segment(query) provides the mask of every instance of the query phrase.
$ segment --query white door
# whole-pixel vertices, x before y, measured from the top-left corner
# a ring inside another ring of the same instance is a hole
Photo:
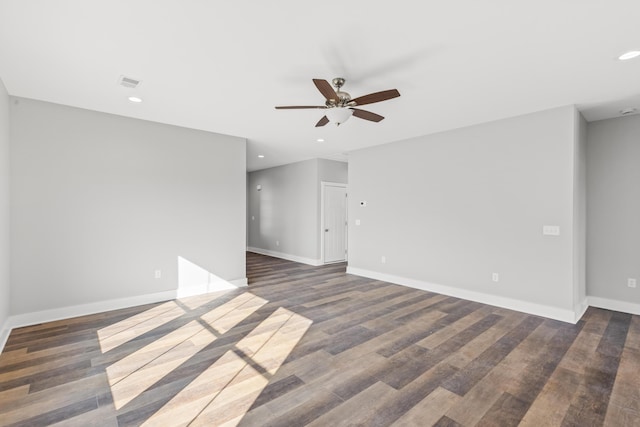
[[[323,259],[324,263],[328,263],[346,261],[347,249],[347,189],[345,184],[322,183],[323,201],[322,223]]]

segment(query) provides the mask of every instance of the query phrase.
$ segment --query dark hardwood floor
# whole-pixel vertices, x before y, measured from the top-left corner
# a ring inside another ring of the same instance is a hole
[[[346,274],[344,264],[314,267],[254,254],[247,254],[249,288],[182,299],[17,329],[12,332],[0,360],[0,426],[152,426],[232,426],[390,426],[640,426],[640,317],[592,308],[574,325]]]

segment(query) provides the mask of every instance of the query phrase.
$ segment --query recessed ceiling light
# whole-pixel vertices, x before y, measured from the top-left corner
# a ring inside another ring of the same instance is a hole
[[[633,50],[635,51],[629,51],[619,56],[618,59],[622,61],[632,59],[637,57],[640,56],[640,51],[639,51]]]
[[[323,142],[326,141],[322,138],[319,138],[315,141],[319,142]]]
[[[263,158],[266,156],[262,155],[258,155],[258,158]]]
[[[134,96],[130,96],[129,98],[128,96],[128,100],[133,103],[141,103],[142,101],[142,99],[138,97]]]

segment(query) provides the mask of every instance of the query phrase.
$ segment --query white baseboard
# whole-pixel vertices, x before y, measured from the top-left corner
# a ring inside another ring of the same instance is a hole
[[[624,301],[614,300],[598,297],[592,296],[588,296],[588,302],[589,306],[627,313],[635,315],[640,315],[640,304]]]
[[[578,322],[582,317],[585,313],[586,311],[589,307],[589,301],[587,296],[583,300],[574,307],[575,319],[574,324]]]
[[[76,317],[125,308],[170,300],[176,298],[176,290],[162,292],[96,302],[34,312],[21,314],[10,316],[7,323],[11,329],[15,328]]]
[[[284,253],[253,247],[247,247],[247,251],[250,252],[270,256],[287,260],[301,263],[314,266],[318,266],[323,265],[322,260],[318,259],[312,259]]]
[[[576,306],[574,311],[503,297],[472,291],[452,287],[353,267],[347,267],[347,273],[455,297],[549,318],[575,324],[590,306],[637,315],[640,315],[640,304],[589,296],[581,303]],[[182,297],[217,291],[222,289],[209,289],[205,287],[192,287],[181,291],[176,290],[125,298],[104,301],[36,312],[10,316],[0,328],[0,352],[2,352],[12,329],[31,325],[147,304],[160,302]],[[248,251],[312,265],[320,265],[319,260],[304,259],[311,262],[302,261],[303,258],[255,248],[247,248]],[[227,289],[247,286],[247,277],[228,281],[231,286]]]
[[[248,280],[245,276],[245,278],[230,280],[229,283],[230,283],[236,287],[247,287],[248,285]]]
[[[232,290],[241,287],[248,287],[248,281],[246,277],[242,279],[239,279],[227,281],[222,279],[218,279],[210,283],[205,283],[197,285],[191,285],[187,287],[181,287],[175,291],[175,298],[180,298],[227,290]]]
[[[525,301],[467,290],[444,285],[431,283],[414,279],[406,278],[359,268],[347,267],[347,273],[410,287],[431,292],[442,294],[476,302],[531,314],[575,324],[578,320],[574,311]]]
[[[9,336],[12,328],[8,326],[8,319],[6,320],[4,324],[0,326],[0,353],[2,352],[5,346]]]
[[[195,286],[185,289],[175,290],[96,302],[41,311],[9,316],[5,323],[0,331],[0,352],[2,352],[12,329],[42,323],[66,319],[120,309],[170,300],[228,289],[235,289],[239,287],[247,287],[247,277],[223,282],[229,286]]]

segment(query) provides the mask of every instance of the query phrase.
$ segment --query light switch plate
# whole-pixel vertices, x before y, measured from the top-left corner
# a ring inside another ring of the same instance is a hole
[[[560,234],[560,228],[559,226],[549,225],[544,225],[543,228],[543,235],[555,236],[559,236]]]

